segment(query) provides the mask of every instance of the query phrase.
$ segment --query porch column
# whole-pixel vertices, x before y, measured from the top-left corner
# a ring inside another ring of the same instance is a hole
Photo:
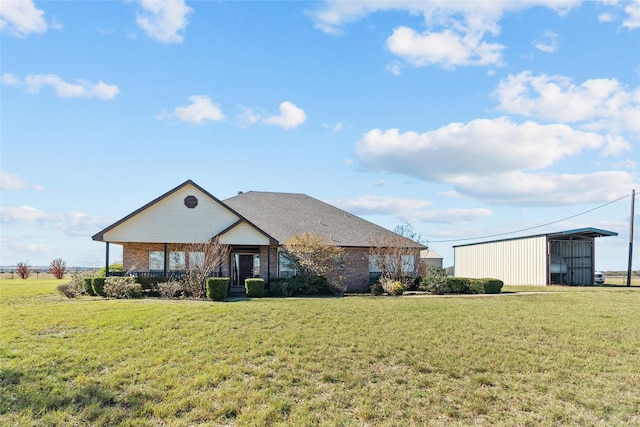
[[[271,251],[271,247],[269,244],[267,247],[267,279],[266,277],[267,290],[270,290],[270,273],[271,275],[270,267]]]
[[[109,242],[106,242],[106,253],[105,274],[106,277],[109,277]]]
[[[164,277],[168,277],[167,272],[167,261],[168,257],[167,248],[168,247],[167,243],[164,243],[164,247],[163,248],[164,252],[163,257],[163,273]]]

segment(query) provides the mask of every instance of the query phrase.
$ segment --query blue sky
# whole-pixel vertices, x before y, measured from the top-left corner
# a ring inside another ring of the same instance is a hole
[[[305,2],[61,1],[1,0],[1,266],[24,262],[42,266],[61,256],[69,265],[100,266],[104,263],[104,244],[91,241],[91,235],[190,178],[222,200],[247,190],[306,193],[388,228],[408,222],[444,257],[444,265],[454,265],[452,245],[479,241],[463,239],[497,235],[512,237],[594,226],[618,232],[620,236],[596,239],[596,269],[625,270],[627,265],[631,190],[640,188],[640,1],[449,1]],[[636,249],[633,264],[640,269],[640,249]],[[112,260],[118,257],[118,248],[111,247]]]

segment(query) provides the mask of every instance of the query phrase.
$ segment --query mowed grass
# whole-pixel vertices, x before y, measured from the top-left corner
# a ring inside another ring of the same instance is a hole
[[[434,425],[582,425],[640,425],[640,288],[564,288],[540,294],[467,297],[372,297],[264,299],[219,303],[203,301],[148,300],[112,300],[85,297],[69,300],[54,293],[61,280],[0,280],[0,425],[192,426],[201,425],[389,426]]]

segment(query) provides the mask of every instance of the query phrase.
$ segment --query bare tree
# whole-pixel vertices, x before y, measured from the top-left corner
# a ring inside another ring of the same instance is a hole
[[[335,295],[343,295],[346,289],[345,277],[342,271],[344,267],[345,258],[343,248],[336,245],[313,232],[309,232],[301,235],[295,235],[284,243],[284,248],[290,256],[297,268],[304,283],[308,283],[315,277],[321,277],[327,280],[330,291]]]
[[[31,270],[29,265],[25,262],[18,262],[16,265],[16,274],[22,279],[27,279],[31,274]]]
[[[66,263],[63,259],[59,258],[55,258],[57,259],[52,260],[49,267],[49,272],[57,279],[62,279],[64,276],[66,272],[67,266],[66,268]]]
[[[381,279],[389,281],[398,281],[406,284],[419,274],[420,263],[419,262],[419,252],[420,248],[414,243],[419,243],[422,239],[421,235],[415,232],[411,224],[407,223],[396,227],[395,233],[386,233],[370,240],[370,253],[373,262],[381,274]]]
[[[184,272],[180,280],[184,285],[185,290],[188,295],[195,298],[204,298],[206,293],[205,284],[205,279],[219,271],[223,263],[228,259],[230,250],[228,245],[221,244],[217,238],[213,238],[205,243],[194,242],[183,247],[186,254]]]

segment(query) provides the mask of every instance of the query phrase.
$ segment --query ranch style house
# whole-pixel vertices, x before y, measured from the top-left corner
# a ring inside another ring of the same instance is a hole
[[[106,265],[109,269],[109,244],[123,245],[123,270],[137,276],[168,277],[181,272],[186,266],[202,257],[202,253],[193,250],[195,244],[203,244],[216,237],[220,245],[228,245],[229,257],[211,275],[231,277],[231,292],[244,290],[244,279],[256,277],[264,278],[267,290],[270,278],[295,275],[295,269],[281,246],[293,236],[312,232],[343,248],[346,262],[336,268],[343,268],[348,292],[367,292],[380,273],[370,252],[372,242],[394,242],[402,247],[410,264],[416,265],[420,260],[420,252],[427,250],[425,246],[324,202],[303,194],[252,191],[241,193],[222,202],[190,179],[179,185],[94,235],[92,240],[106,243]]]

